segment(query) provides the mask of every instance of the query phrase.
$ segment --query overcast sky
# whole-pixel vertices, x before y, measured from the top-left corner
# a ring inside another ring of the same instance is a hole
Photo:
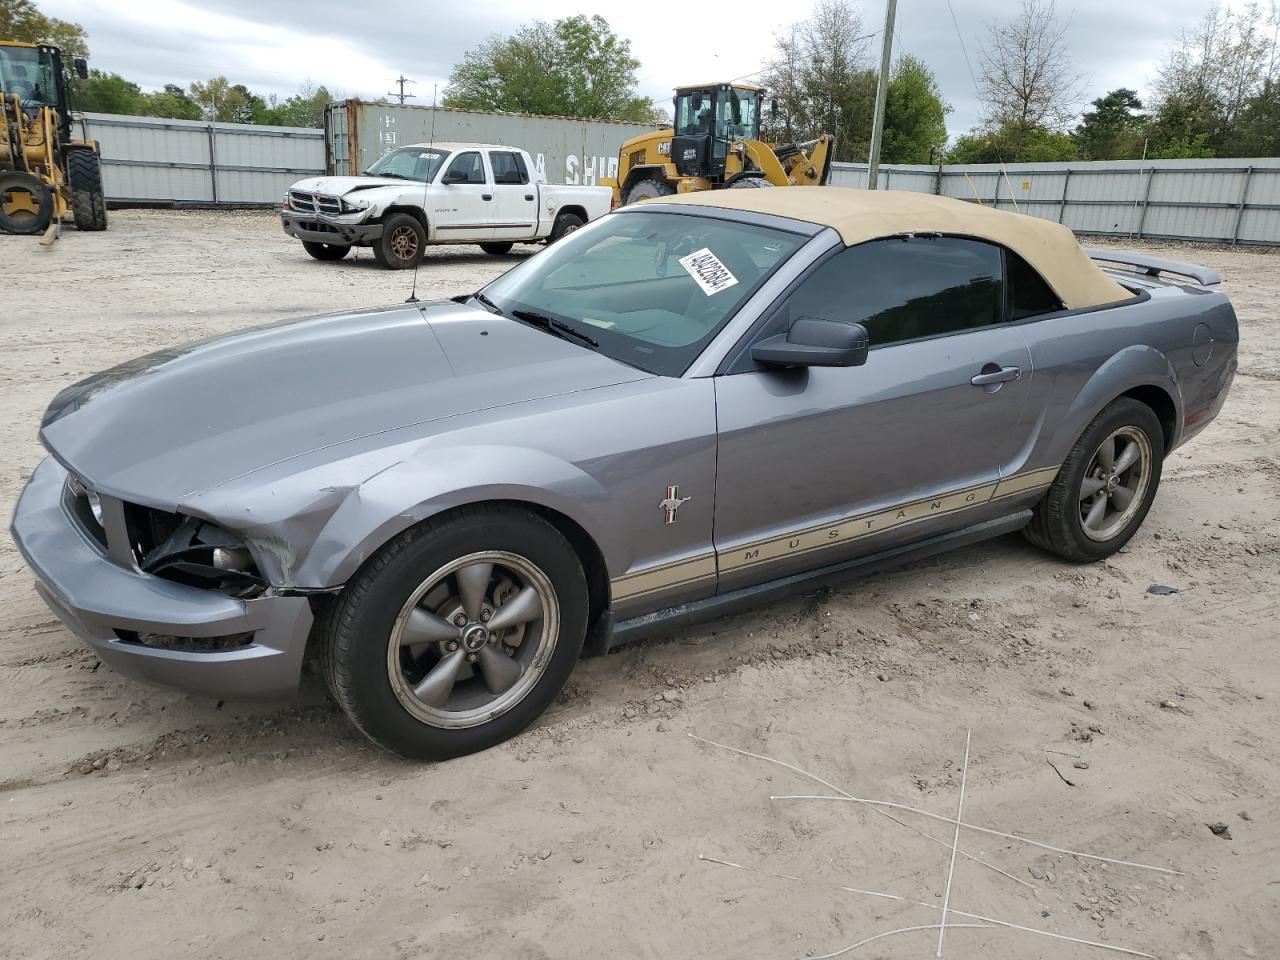
[[[487,0],[471,3],[395,0],[356,4],[346,0],[198,0],[38,0],[43,13],[78,22],[87,29],[93,67],[119,73],[150,90],[172,81],[184,85],[221,74],[258,92],[290,95],[308,80],[340,95],[373,98],[394,90],[394,78],[401,73],[416,80],[414,103],[430,103],[433,83],[443,92],[451,67],[463,52],[494,32],[508,33],[529,19],[600,13],[633,45],[642,94],[666,103],[675,84],[754,75],[772,54],[774,34],[806,10],[803,4],[749,1],[694,6],[561,0]],[[1059,12],[1070,16],[1069,41],[1090,100],[1117,86],[1135,87],[1145,96],[1164,51],[1205,12],[1208,0],[1059,0]],[[961,37],[977,72],[979,51],[989,20],[1016,11],[1016,0],[952,0],[959,34],[945,0],[899,0],[894,52],[919,55],[932,68],[953,111],[947,122],[953,138],[978,122],[978,101],[961,46]],[[884,0],[857,2],[870,33],[883,28]]]

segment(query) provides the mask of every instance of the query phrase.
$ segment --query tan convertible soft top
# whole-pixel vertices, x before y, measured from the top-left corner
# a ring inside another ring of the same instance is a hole
[[[726,189],[661,198],[657,202],[708,206],[770,214],[831,227],[839,233],[847,246],[905,233],[941,233],[968,236],[1000,244],[1018,253],[1044,278],[1069,309],[1089,307],[1131,298],[1133,294],[1108,276],[1086,255],[1068,228],[1049,221],[950,198],[908,191],[872,191],[833,187],[803,189],[794,188]]]

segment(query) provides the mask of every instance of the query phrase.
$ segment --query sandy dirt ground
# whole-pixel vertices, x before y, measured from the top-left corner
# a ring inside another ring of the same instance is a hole
[[[1143,244],[1218,268],[1242,320],[1241,370],[1221,420],[1167,462],[1162,489],[1142,532],[1110,563],[1066,566],[1012,537],[581,663],[560,703],[531,731],[488,753],[436,766],[413,765],[373,749],[349,729],[312,675],[295,704],[251,707],[195,699],[124,680],[99,664],[44,608],[12,543],[0,538],[0,956],[43,957],[580,958],[785,958],[821,955],[890,929],[938,923],[936,909],[834,889],[829,884],[883,891],[939,907],[948,875],[950,826],[896,813],[946,846],[851,802],[771,801],[771,794],[826,792],[786,770],[695,743],[693,733],[800,764],[853,794],[955,815],[966,731],[972,729],[964,819],[1066,848],[1176,869],[1178,876],[1070,857],[971,832],[960,846],[1006,873],[960,858],[949,903],[959,910],[1175,960],[1277,956],[1280,935],[1280,255],[1261,250]],[[359,262],[314,263],[263,213],[114,212],[108,234],[68,234],[50,251],[28,238],[0,237],[6,279],[0,322],[0,507],[5,517],[39,458],[38,416],[57,389],[91,372],[156,348],[275,319],[405,299],[409,277]],[[1121,954],[1006,929],[955,929],[946,934],[945,957],[1060,960]],[[432,250],[419,275],[419,297],[467,292],[513,263],[465,247]],[[932,957],[935,932],[881,939],[848,956]],[[700,854],[807,879],[786,880],[700,861]],[[1150,584],[1177,586],[1177,595],[1149,595]]]

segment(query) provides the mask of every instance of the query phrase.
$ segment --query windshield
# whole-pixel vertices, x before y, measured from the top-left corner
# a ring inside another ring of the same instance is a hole
[[[23,105],[38,104],[57,106],[57,92],[52,57],[46,52],[33,47],[17,47],[0,45],[0,86],[7,95],[19,94]]]
[[[424,181],[428,181],[433,178],[443,162],[449,155],[449,151],[423,147],[408,147],[392,151],[377,160],[365,171],[365,175],[391,177]]]
[[[636,211],[607,216],[527,260],[482,290],[502,312],[533,311],[562,321],[597,341],[601,353],[654,374],[679,377],[737,310],[782,262],[807,241],[806,237],[780,230],[698,215]]]

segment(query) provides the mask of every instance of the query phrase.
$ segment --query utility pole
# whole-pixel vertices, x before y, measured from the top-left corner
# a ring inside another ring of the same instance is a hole
[[[878,173],[883,131],[884,117],[891,62],[892,42],[897,0],[887,0],[886,18],[882,41],[881,63],[876,96],[870,150],[867,189],[872,190],[878,189]]]
[[[415,95],[405,93],[405,83],[416,83],[413,80],[405,77],[401,74],[394,82],[398,84],[399,89],[399,93],[388,93],[387,95],[393,97],[398,97],[399,102],[402,106],[407,98],[415,98]]]

